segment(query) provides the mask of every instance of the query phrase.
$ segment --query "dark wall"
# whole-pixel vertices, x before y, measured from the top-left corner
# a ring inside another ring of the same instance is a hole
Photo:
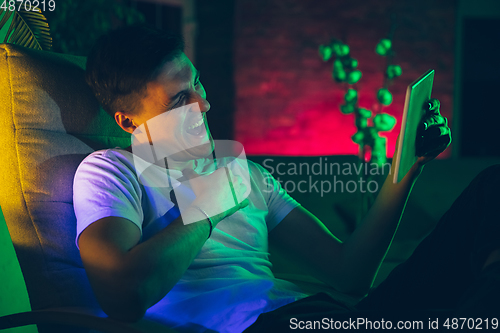
[[[211,105],[211,110],[207,113],[210,129],[215,139],[232,139],[234,135],[234,126],[233,122],[234,108],[233,52],[234,0],[201,0],[196,2],[197,28],[198,33],[196,41],[196,67],[200,70],[202,82],[207,92],[207,98]]]
[[[498,97],[500,90],[500,68],[497,64],[500,52],[500,18],[470,18],[463,21],[463,42],[462,94],[460,98],[462,112],[461,129],[461,156],[500,156],[499,134],[498,125],[500,121],[500,111],[498,107]]]

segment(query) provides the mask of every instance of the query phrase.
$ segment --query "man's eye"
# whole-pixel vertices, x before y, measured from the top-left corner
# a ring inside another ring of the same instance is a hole
[[[178,100],[175,105],[179,105],[180,103],[184,101],[186,95],[181,95],[178,99]]]

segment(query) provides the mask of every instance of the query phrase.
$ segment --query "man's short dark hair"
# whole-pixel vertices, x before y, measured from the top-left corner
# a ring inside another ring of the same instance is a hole
[[[121,110],[132,115],[136,114],[140,99],[145,93],[147,83],[155,79],[158,73],[158,69],[166,62],[175,59],[184,51],[184,42],[181,36],[144,25],[126,27],[112,31],[100,37],[94,45],[87,59],[86,70],[86,80],[105,111],[114,117],[115,112]]]

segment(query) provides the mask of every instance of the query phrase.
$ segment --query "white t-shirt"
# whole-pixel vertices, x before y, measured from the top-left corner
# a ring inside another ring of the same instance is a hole
[[[223,332],[240,332],[252,324],[261,313],[270,311],[307,296],[296,286],[288,281],[276,279],[271,271],[268,249],[268,234],[291,210],[299,205],[261,165],[248,161],[251,184],[249,205],[218,223],[211,235],[180,280],[163,299],[147,310],[146,317],[162,322],[180,331],[201,332],[212,330]],[[81,163],[76,172],[74,182],[74,206],[77,219],[77,241],[81,232],[94,221],[110,216],[124,217],[139,227],[144,241],[165,227],[179,216],[179,211],[170,199],[170,187],[157,184],[174,184],[183,175],[178,171],[169,169],[169,176],[164,168],[156,167],[143,173],[139,182],[134,166],[134,158],[130,152],[119,149],[108,149],[92,153]],[[212,163],[202,159],[194,171],[203,174]],[[195,199],[192,189],[177,182],[186,198]],[[225,163],[223,159],[217,161],[218,166]]]

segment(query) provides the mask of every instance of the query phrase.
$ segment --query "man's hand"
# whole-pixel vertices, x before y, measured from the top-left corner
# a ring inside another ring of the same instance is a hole
[[[191,203],[201,208],[212,218],[214,224],[216,224],[226,217],[231,215],[240,209],[246,207],[249,202],[247,198],[239,203],[237,198],[243,198],[247,188],[243,181],[242,177],[238,175],[233,175],[229,168],[225,167],[219,169],[208,175],[200,175],[190,169],[184,169],[182,172],[184,177],[188,179],[191,187],[197,198]]]
[[[446,118],[441,115],[439,110],[440,106],[440,102],[436,99],[430,99],[425,106],[426,115],[424,115],[417,131],[416,146],[416,154],[419,158],[417,164],[421,166],[433,159],[446,149],[450,144],[452,140],[451,136],[451,132]]]

